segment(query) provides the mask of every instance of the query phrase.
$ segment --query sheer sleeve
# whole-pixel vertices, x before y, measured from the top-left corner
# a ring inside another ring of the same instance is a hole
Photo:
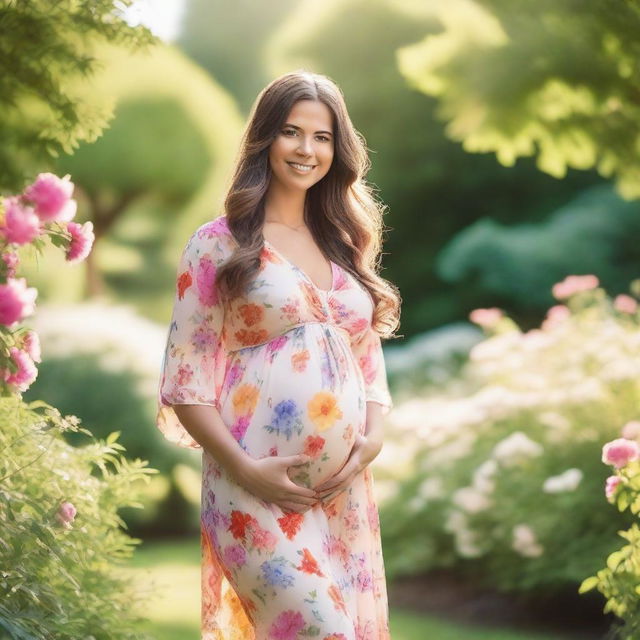
[[[157,400],[158,404],[156,424],[167,440],[181,447],[197,449],[201,448],[180,422],[172,406],[176,404],[209,405],[219,407],[218,403],[226,365],[226,356],[223,332],[224,309],[215,287],[215,277],[217,266],[226,258],[224,249],[225,241],[216,222],[209,222],[195,231],[185,246],[179,262],[171,322],[169,327],[161,369]]]
[[[357,341],[352,343],[352,350],[364,379],[366,394],[366,401],[377,402],[383,406],[383,415],[388,413],[393,406],[393,402],[389,391],[381,339],[378,333],[370,327]]]

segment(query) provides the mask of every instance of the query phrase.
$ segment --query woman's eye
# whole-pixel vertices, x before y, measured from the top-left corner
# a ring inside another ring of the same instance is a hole
[[[325,141],[327,142],[331,140],[328,137],[324,136],[318,136],[323,140],[321,141]]]

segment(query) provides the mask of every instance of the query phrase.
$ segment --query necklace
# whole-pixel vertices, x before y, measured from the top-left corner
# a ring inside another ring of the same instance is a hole
[[[305,227],[306,227],[306,224],[304,223],[298,227],[294,227],[286,223],[278,221],[272,220],[266,220],[265,218],[265,222],[280,224],[284,225],[293,230],[296,231]]]

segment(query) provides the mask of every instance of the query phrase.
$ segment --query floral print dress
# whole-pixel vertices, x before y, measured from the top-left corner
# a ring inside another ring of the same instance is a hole
[[[253,458],[307,453],[313,460],[305,465],[288,468],[291,479],[301,486],[314,487],[339,471],[347,460],[357,433],[364,433],[367,401],[379,403],[387,414],[391,405],[380,337],[372,328],[373,298],[352,275],[332,261],[333,282],[329,291],[318,288],[309,277],[265,240],[259,271],[244,296],[223,306],[214,287],[216,268],[230,256],[237,245],[223,216],[199,226],[188,241],[180,260],[173,311],[159,383],[157,425],[169,441],[186,448],[201,448],[179,422],[172,404],[214,405],[239,445]],[[203,450],[201,512],[202,578],[202,640],[294,640],[311,637],[321,640],[389,640],[388,604],[377,507],[373,492],[373,479],[369,466],[356,476],[347,490],[329,496],[304,513],[288,512],[251,494],[232,479],[211,455]]]

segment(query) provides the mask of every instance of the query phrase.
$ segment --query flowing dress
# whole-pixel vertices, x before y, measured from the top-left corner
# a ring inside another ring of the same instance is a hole
[[[214,405],[239,445],[253,458],[306,453],[313,461],[288,469],[294,483],[313,488],[343,468],[358,433],[364,434],[367,401],[380,403],[384,415],[392,408],[380,337],[372,328],[373,301],[368,291],[346,270],[331,261],[333,283],[328,291],[318,288],[309,277],[265,240],[259,271],[244,295],[223,306],[215,288],[215,271],[238,247],[224,215],[199,227],[186,244],[179,264],[173,310],[158,388],[157,426],[166,438],[180,447],[202,449],[177,419],[172,404]],[[285,512],[277,504],[266,502],[241,487],[209,453],[203,451],[201,504],[202,594],[201,640],[294,640],[311,637],[321,640],[389,640],[388,605],[377,505],[369,466],[358,474],[347,489],[323,500],[302,514]]]

